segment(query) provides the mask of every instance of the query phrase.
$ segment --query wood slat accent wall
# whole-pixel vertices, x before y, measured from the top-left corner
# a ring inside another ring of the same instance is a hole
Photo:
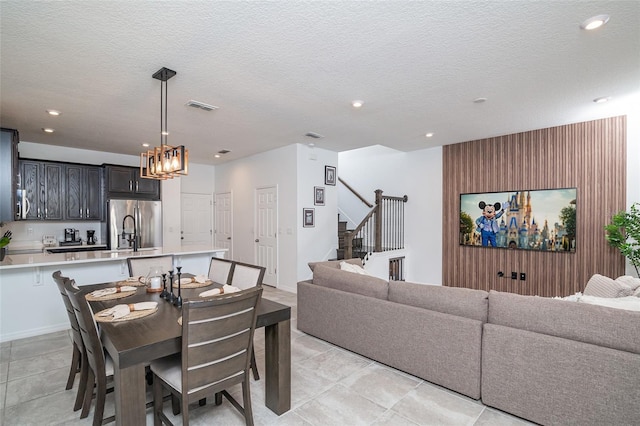
[[[624,258],[605,241],[603,226],[609,222],[612,215],[626,207],[626,116],[616,117],[462,143],[443,147],[443,202],[444,206],[443,231],[443,285],[486,290],[494,290],[542,296],[566,296],[583,290],[589,278],[595,273],[616,278],[624,273]],[[475,193],[561,188],[574,187],[578,189],[577,210],[576,253],[543,252],[460,246],[458,237],[460,204],[459,197],[461,193]],[[511,271],[526,273],[526,280],[511,280]],[[498,278],[498,270],[506,273],[504,278]]]

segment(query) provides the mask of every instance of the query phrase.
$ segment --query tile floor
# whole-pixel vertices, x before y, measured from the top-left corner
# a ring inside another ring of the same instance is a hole
[[[485,406],[481,403],[370,360],[298,331],[296,325],[296,295],[266,286],[264,297],[292,306],[292,410],[279,417],[264,406],[264,381],[252,381],[252,402],[255,425],[477,425],[529,425],[523,420]],[[70,334],[66,331],[0,344],[0,425],[91,425],[93,410],[87,419],[79,420],[79,412],[71,411],[77,388],[64,391],[70,361],[71,349]],[[191,409],[191,424],[243,425],[244,421],[237,411],[226,401],[220,406],[209,404]],[[264,331],[257,330],[255,342],[256,355],[260,371],[264,373]],[[108,393],[105,416],[114,414],[113,398]],[[240,385],[230,391],[241,400]],[[147,416],[147,424],[154,424],[150,409]],[[170,414],[170,404],[166,403],[165,411]],[[182,424],[178,416],[174,423]]]

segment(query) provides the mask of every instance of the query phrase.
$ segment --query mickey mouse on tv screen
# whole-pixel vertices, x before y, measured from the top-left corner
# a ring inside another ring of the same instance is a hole
[[[499,225],[497,220],[504,214],[505,209],[509,208],[509,202],[491,204],[487,204],[483,201],[480,201],[478,206],[482,211],[482,215],[476,219],[477,231],[481,234],[482,246],[488,246],[497,247],[496,240],[496,236],[499,231]]]

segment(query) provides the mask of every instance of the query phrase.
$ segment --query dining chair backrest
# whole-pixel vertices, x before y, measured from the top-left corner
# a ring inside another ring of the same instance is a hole
[[[230,285],[243,290],[253,287],[262,285],[263,280],[266,269],[264,267],[240,262],[234,262],[234,266]]]
[[[79,349],[82,350],[83,346],[80,330],[74,309],[67,294],[65,287],[65,283],[70,278],[62,276],[61,272],[59,270],[53,273],[53,279],[57,286],[66,309],[72,332],[72,339]]]
[[[183,324],[182,339],[182,394],[186,396],[193,392],[204,389],[213,393],[226,389],[235,384],[243,382],[248,374],[249,365],[257,314],[257,306],[262,294],[262,287],[255,287],[248,290],[203,300],[191,300],[183,304],[182,311]]]
[[[80,379],[77,391],[76,400],[74,404],[74,412],[81,408],[86,388],[86,370],[85,363],[81,362],[84,357],[84,347],[80,330],[74,309],[67,294],[64,283],[70,279],[63,276],[60,270],[53,273],[53,279],[57,286],[62,298],[67,314],[71,328],[72,346],[72,354],[69,372],[65,389],[67,390],[72,389],[77,374],[80,373]]]
[[[229,284],[233,271],[234,266],[234,262],[230,260],[213,257],[211,258],[208,274],[208,278],[212,280],[213,282],[221,284]]]
[[[74,280],[69,280],[65,282],[65,289],[75,313],[90,367],[96,375],[101,374],[105,375],[105,357],[103,347],[99,337],[96,324],[91,310],[85,297],[77,287],[76,289]]]
[[[127,258],[129,273],[130,277],[140,276],[145,277],[149,274],[150,268],[155,267],[160,267],[163,273],[167,273],[173,269],[173,255],[162,255],[160,256],[150,256],[131,258]]]
[[[106,357],[93,314],[83,292],[75,286],[75,280],[68,280],[64,282],[65,289],[75,313],[81,334],[85,352],[83,359],[88,364],[87,375],[87,384],[82,409],[81,418],[88,416],[95,387],[95,404],[93,422],[93,426],[98,426],[115,419],[114,415],[103,420],[105,404],[107,381],[107,376],[112,376],[114,371],[113,362]]]

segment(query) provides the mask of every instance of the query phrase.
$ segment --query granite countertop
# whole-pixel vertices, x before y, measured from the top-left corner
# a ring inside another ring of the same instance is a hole
[[[123,260],[134,257],[156,256],[165,254],[182,255],[188,255],[227,251],[229,249],[201,246],[193,246],[189,247],[144,249],[134,252],[131,250],[103,250],[63,253],[53,253],[41,252],[22,254],[10,254],[6,256],[4,260],[0,262],[0,270],[5,269],[23,268],[43,266],[59,265],[67,263],[81,263],[104,262]]]

